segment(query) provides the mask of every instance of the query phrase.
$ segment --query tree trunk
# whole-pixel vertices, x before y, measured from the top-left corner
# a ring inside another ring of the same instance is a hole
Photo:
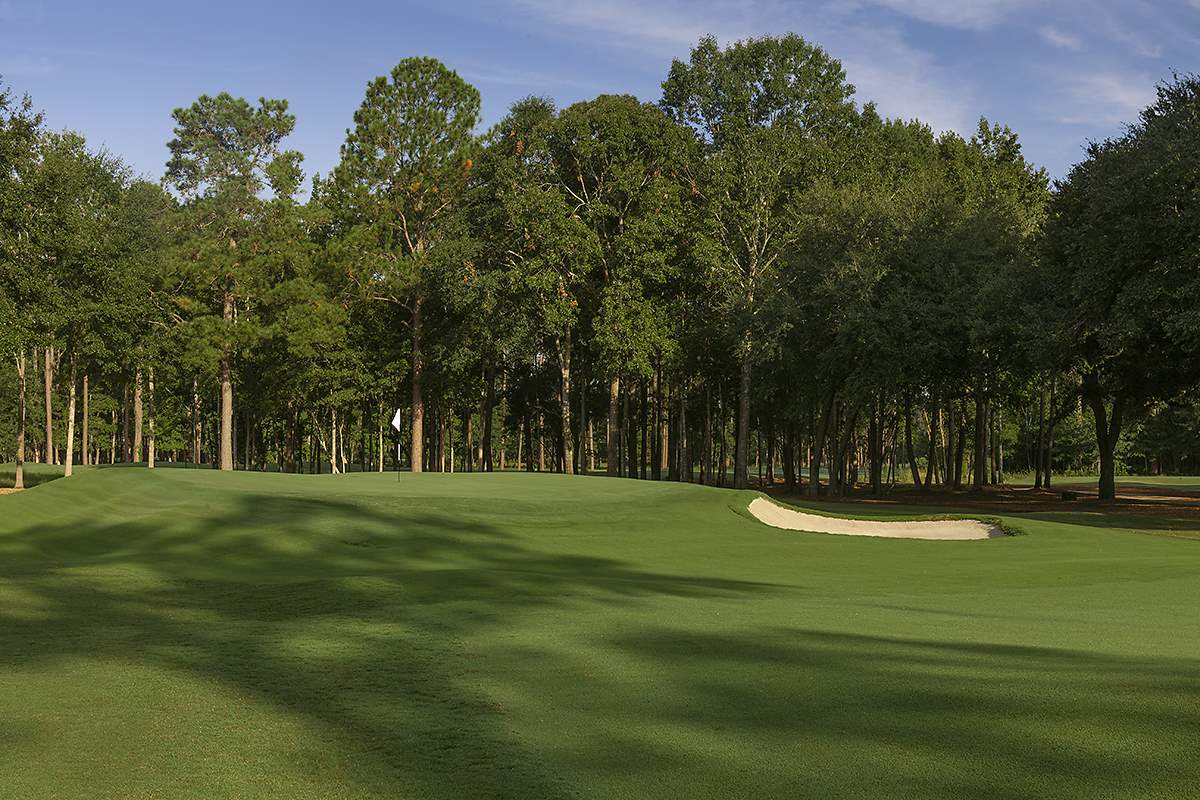
[[[483,429],[482,438],[482,470],[486,472],[493,472],[493,415],[495,403],[495,365],[489,360],[485,375],[485,393],[482,420]]]
[[[329,459],[331,467],[331,474],[335,475],[339,473],[337,456],[338,450],[338,417],[336,408],[331,408],[330,415],[330,445],[328,449]]]
[[[739,377],[738,421],[734,471],[734,488],[745,489],[749,486],[748,473],[750,408],[750,396],[752,377],[751,344],[750,335],[744,335]]]
[[[26,357],[23,347],[18,353],[16,359],[18,382],[16,443],[15,466],[15,477],[14,488],[19,489],[24,489],[25,436],[26,432]]]
[[[637,388],[635,382],[629,381],[626,385],[624,395],[624,421],[626,464],[625,475],[629,478],[638,479],[637,444],[637,415],[635,414],[637,397]]]
[[[692,471],[691,449],[689,442],[687,416],[687,400],[685,392],[681,389],[678,393],[678,430],[677,439],[679,468],[679,481],[692,482]]]
[[[996,433],[995,437],[997,460],[997,481],[998,485],[1004,485],[1006,481],[1004,465],[1005,457],[1003,439],[1003,408],[1001,407],[996,410]]]
[[[154,370],[151,366],[148,372],[148,394],[147,398],[148,408],[148,443],[147,464],[148,468],[154,469],[157,455],[156,446],[156,419]]]
[[[89,401],[90,395],[88,374],[85,372],[83,376],[82,408],[81,431],[81,460],[83,465],[86,466],[90,464],[91,460],[89,452],[90,442],[90,430]]]
[[[577,466],[577,473],[586,475],[591,469],[590,459],[591,447],[591,421],[588,414],[587,399],[588,379],[585,371],[577,382],[577,392],[579,403],[579,412],[576,424],[577,433],[575,458]]]
[[[813,435],[813,441],[810,454],[808,494],[813,497],[818,496],[820,489],[820,472],[822,461],[822,455],[829,426],[833,416],[836,392],[831,388],[828,393]]]
[[[966,430],[966,416],[965,407],[963,407],[960,414],[959,409],[955,409],[953,413],[957,414],[960,422],[960,434],[957,438],[956,447],[953,464],[954,476],[954,480],[953,484],[955,489],[962,489],[963,465],[965,454],[965,448],[966,436],[961,432]]]
[[[572,347],[570,329],[568,328],[562,337],[556,341],[559,356],[560,368],[559,401],[561,420],[561,433],[560,454],[565,474],[574,474],[574,450],[572,444],[572,436],[570,400],[571,380],[571,363]]]
[[[912,448],[912,392],[908,390],[905,394],[904,403],[904,436],[905,456],[908,460],[908,471],[911,471],[913,488],[920,488],[920,468],[917,462],[917,451]]]
[[[927,458],[927,466],[923,486],[924,490],[932,488],[933,477],[937,462],[937,444],[939,436],[938,427],[938,413],[930,410],[929,415]]]
[[[712,409],[711,388],[706,383],[705,390],[705,413],[702,449],[702,462],[700,479],[702,484],[713,485],[712,449],[713,441]]]
[[[587,420],[586,439],[586,443],[587,451],[586,455],[587,463],[587,471],[594,472],[596,468],[596,450],[593,418],[590,415]]]
[[[986,429],[986,404],[981,381],[977,381],[974,392],[975,406],[974,464],[973,469],[973,482],[972,486],[974,491],[982,491],[986,480],[987,470]]]
[[[657,479],[662,479],[665,471],[669,478],[670,461],[670,417],[667,388],[660,365],[658,372],[657,395],[658,452],[657,469]]]
[[[796,479],[795,446],[795,431],[793,423],[789,422],[785,425],[783,438],[782,461],[785,483],[785,490],[789,493],[793,493],[796,489],[797,483]]]
[[[449,438],[449,415],[445,413],[441,403],[435,403],[435,410],[437,422],[437,442],[436,451],[437,462],[433,471],[447,473],[447,450],[450,445]]]
[[[873,495],[878,496],[882,494],[883,471],[883,400],[881,390],[872,404],[868,434],[870,455],[870,479]]]
[[[69,373],[70,384],[68,394],[68,398],[66,442],[63,462],[64,466],[64,477],[69,477],[73,475],[75,422],[76,402],[76,366],[73,356],[70,360]]]
[[[540,410],[537,419],[537,472],[545,472],[545,428],[544,415]]]
[[[639,478],[645,481],[648,477],[649,453],[649,393],[644,376],[639,382],[639,397],[640,441]]]
[[[414,473],[421,473],[424,463],[424,404],[422,390],[423,367],[422,354],[422,299],[419,293],[414,301],[411,317],[412,340],[412,384],[411,389],[412,407],[410,455],[410,470]]]
[[[942,478],[943,487],[948,490],[954,488],[954,477],[955,473],[954,462],[954,455],[956,451],[956,434],[958,439],[964,438],[961,432],[956,430],[957,426],[957,414],[953,399],[947,405],[946,421],[945,428],[946,442],[944,450],[944,463],[945,469]]]
[[[1043,484],[1044,449],[1045,441],[1046,397],[1045,387],[1040,387],[1039,392],[1039,402],[1037,436],[1035,452],[1035,479],[1034,486],[1038,489],[1042,488]]]
[[[621,397],[619,377],[611,377],[609,387],[609,406],[607,424],[606,465],[606,474],[613,477],[620,475],[621,460],[620,423],[620,403]]]
[[[1042,487],[1050,489],[1050,475],[1054,469],[1054,429],[1055,425],[1054,400],[1055,381],[1051,379],[1049,394],[1046,398],[1046,443],[1041,455],[1044,460],[1042,467]]]
[[[142,461],[143,453],[143,391],[142,370],[140,366],[135,369],[133,400],[133,441],[131,462],[136,463]]]
[[[518,423],[516,448],[515,459],[518,470],[524,462],[524,451],[527,423],[526,421],[527,417],[523,416]]]
[[[43,348],[44,362],[43,376],[44,392],[45,430],[45,446],[44,461],[48,464],[58,464],[54,446],[53,433],[52,388],[54,368],[53,348],[49,347]]]
[[[199,465],[201,458],[200,452],[201,440],[200,399],[198,389],[198,378],[194,377],[193,382],[192,415],[192,435],[193,433],[192,460],[194,465]]]
[[[219,468],[223,471],[232,471],[234,467],[233,460],[233,429],[232,346],[226,342],[223,348],[221,363],[220,414]],[[223,315],[226,326],[232,326],[234,317],[234,297],[232,291],[227,289],[224,294]],[[232,328],[226,327],[227,334]]]
[[[1084,376],[1084,393],[1094,416],[1095,432],[1099,451],[1100,471],[1098,486],[1098,499],[1103,500],[1112,500],[1116,499],[1115,478],[1115,449],[1121,430],[1123,411],[1123,398],[1120,394],[1113,398],[1110,417],[1097,377],[1094,372]]]
[[[463,472],[469,473],[474,471],[474,442],[473,438],[474,434],[472,422],[472,416],[470,406],[464,411],[462,420],[463,436]]]
[[[727,408],[723,381],[722,383],[718,405],[719,411],[720,433],[718,477],[718,485],[723,487],[727,484],[729,463],[727,444]]]

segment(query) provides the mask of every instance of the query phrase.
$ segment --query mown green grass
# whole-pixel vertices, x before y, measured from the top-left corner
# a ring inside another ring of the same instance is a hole
[[[684,485],[547,475],[301,476],[103,468],[0,500],[0,795],[13,798],[1186,798],[1200,785],[1200,542],[1165,534],[1195,535],[1200,521],[1077,511],[1004,518],[1029,535],[970,542],[902,541],[785,532],[760,525],[743,512],[752,494]]]

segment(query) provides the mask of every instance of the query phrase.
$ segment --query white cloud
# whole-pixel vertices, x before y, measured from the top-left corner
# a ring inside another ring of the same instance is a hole
[[[971,131],[975,116],[967,111],[973,94],[966,82],[926,52],[912,46],[894,26],[874,24],[857,11],[858,7],[826,0],[784,3],[776,0],[748,0],[734,5],[707,0],[689,3],[675,0],[653,4],[636,0],[599,0],[587,3],[570,4],[547,0],[510,0],[526,11],[587,41],[632,48],[660,58],[684,57],[702,36],[711,34],[724,43],[753,36],[795,31],[823,47],[842,61],[850,81],[857,87],[859,102],[875,101],[884,115],[921,119],[936,130]],[[1012,4],[1013,0],[994,0],[995,4]]]
[[[521,87],[535,92],[541,89],[554,88],[573,89],[587,91],[616,93],[621,91],[621,87],[600,82],[573,78],[563,74],[506,67],[499,64],[457,60],[455,64],[457,71],[469,81],[484,84]]]
[[[1006,17],[1031,5],[1034,0],[869,0],[876,4],[921,21],[942,26],[981,30],[991,27]]]
[[[705,34],[714,34],[723,39],[744,37],[747,33],[728,30],[729,20],[725,14],[711,14],[706,7],[689,10],[689,6],[672,3],[655,6],[626,0],[603,0],[599,2],[566,3],[555,0],[515,0],[514,4],[552,24],[612,36],[625,45],[634,44],[657,51],[666,50],[675,53],[692,46]]]
[[[1136,121],[1140,111],[1154,101],[1156,94],[1156,84],[1153,78],[1146,74],[1086,73],[1069,79],[1065,88],[1066,110],[1058,117],[1062,123],[1096,126],[1113,126]]]
[[[1054,46],[1066,49],[1077,51],[1082,50],[1082,42],[1080,38],[1073,34],[1062,31],[1050,25],[1046,25],[1039,28],[1038,33],[1043,40]]]

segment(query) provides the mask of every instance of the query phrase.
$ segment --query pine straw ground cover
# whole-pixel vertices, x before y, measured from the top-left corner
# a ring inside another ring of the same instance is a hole
[[[299,476],[186,470],[97,469],[0,499],[0,795],[6,798],[1030,798],[1184,798],[1200,784],[1200,546],[1198,519],[1065,508],[1001,516],[1026,535],[962,542],[870,539],[781,531],[754,522],[744,509],[755,494],[668,483],[525,474]],[[906,511],[860,504],[846,513],[886,516]]]

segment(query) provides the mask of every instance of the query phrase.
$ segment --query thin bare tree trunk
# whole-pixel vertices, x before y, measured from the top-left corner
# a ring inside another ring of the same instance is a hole
[[[687,399],[682,387],[678,394],[678,429],[677,440],[679,468],[678,480],[682,482],[693,482],[691,451],[688,435],[687,410]]]
[[[658,372],[657,395],[658,443],[658,456],[657,479],[661,480],[664,474],[669,474],[670,464],[670,426],[669,421],[670,415],[667,394],[667,387],[660,367]]]
[[[339,472],[337,457],[338,451],[338,418],[336,408],[331,408],[330,423],[330,431],[331,433],[329,451],[329,457],[331,468],[331,474],[338,474]]]
[[[348,473],[348,462],[346,452],[346,437],[345,432],[347,415],[343,415],[339,424],[338,437],[339,444],[338,451],[341,462],[341,470],[343,474]]]
[[[495,402],[495,366],[489,361],[485,376],[485,393],[481,416],[481,422],[483,427],[482,440],[482,470],[486,472],[492,472],[494,468],[493,441],[493,417]],[[503,462],[503,454],[500,461]]]
[[[750,397],[752,374],[752,367],[750,347],[750,335],[746,334],[740,368],[738,402],[738,428],[736,436],[734,475],[734,488],[745,489],[749,486],[748,474],[750,407]]]
[[[76,366],[73,356],[70,360],[69,375],[70,385],[68,395],[67,423],[66,442],[64,457],[64,477],[70,477],[73,473],[76,400]]]
[[[596,454],[595,437],[593,420],[590,416],[587,420],[587,431],[586,435],[587,447],[587,463],[589,472],[594,472],[596,468]]]
[[[200,399],[198,389],[198,378],[194,377],[193,382],[192,413],[192,461],[194,465],[199,465],[200,461],[201,433],[200,410]]]
[[[133,408],[134,426],[132,456],[131,461],[135,463],[140,462],[143,456],[143,417],[144,411],[143,407],[142,370],[140,366],[135,369],[135,376],[133,400]]]
[[[572,342],[569,328],[557,343],[560,365],[559,401],[561,418],[561,442],[560,453],[562,460],[564,473],[574,474],[574,454],[572,444],[571,414],[570,403]]]
[[[148,443],[147,464],[148,468],[153,469],[157,458],[156,443],[156,420],[154,371],[151,367],[148,372],[148,391],[147,395],[148,415]]]
[[[527,417],[523,417],[518,425],[515,460],[518,471],[524,461],[525,451],[526,430],[528,426],[527,421]]]
[[[586,475],[591,469],[590,459],[591,451],[591,421],[587,412],[587,390],[588,382],[585,374],[579,385],[578,393],[579,399],[579,414],[577,422],[577,445],[576,460],[578,467],[577,473]]]
[[[820,473],[825,445],[833,415],[836,398],[835,392],[831,387],[813,431],[812,444],[809,455],[809,478],[808,495],[816,497],[820,491]],[[830,485],[831,490],[833,485],[833,476],[831,470]]]
[[[627,380],[623,397],[622,413],[623,423],[622,428],[624,444],[625,467],[623,473],[627,478],[637,479],[637,442],[636,419],[631,411],[635,388],[635,384]]]
[[[43,349],[44,361],[43,377],[44,391],[45,431],[45,446],[44,461],[48,464],[58,464],[53,438],[52,386],[54,369],[53,354],[53,348],[48,346]]]
[[[544,414],[539,411],[537,419],[537,428],[538,432],[537,441],[537,472],[545,472],[545,433]]]
[[[19,489],[24,489],[25,436],[26,432],[26,357],[23,347],[16,357],[18,380],[18,398],[15,467],[15,477],[14,488]]]
[[[412,408],[410,453],[411,471],[417,473],[422,471],[424,459],[424,404],[422,390],[423,369],[422,350],[422,297],[418,294],[414,301],[411,319],[413,341],[412,348]]]
[[[620,388],[620,381],[618,377],[611,377],[609,391],[609,409],[607,423],[607,439],[606,474],[610,476],[619,476],[621,463],[621,448],[619,421],[621,393]]]
[[[85,372],[83,377],[81,446],[81,459],[84,466],[90,465],[91,461],[89,451],[90,442],[89,389],[89,375]]]
[[[705,392],[705,413],[702,452],[702,458],[700,478],[702,484],[714,485],[712,470],[712,449],[713,440],[712,417],[711,389],[706,383]]]
[[[974,463],[973,468],[973,491],[982,491],[987,479],[987,451],[986,402],[981,382],[977,382],[974,393],[975,403]]]
[[[234,467],[233,460],[233,409],[232,364],[233,353],[230,345],[226,344],[223,350],[221,362],[220,410],[219,467],[221,471],[232,471]],[[223,305],[223,316],[226,326],[232,326],[234,317],[234,299],[232,291],[228,289],[224,292]],[[227,327],[227,332],[232,327]]]

